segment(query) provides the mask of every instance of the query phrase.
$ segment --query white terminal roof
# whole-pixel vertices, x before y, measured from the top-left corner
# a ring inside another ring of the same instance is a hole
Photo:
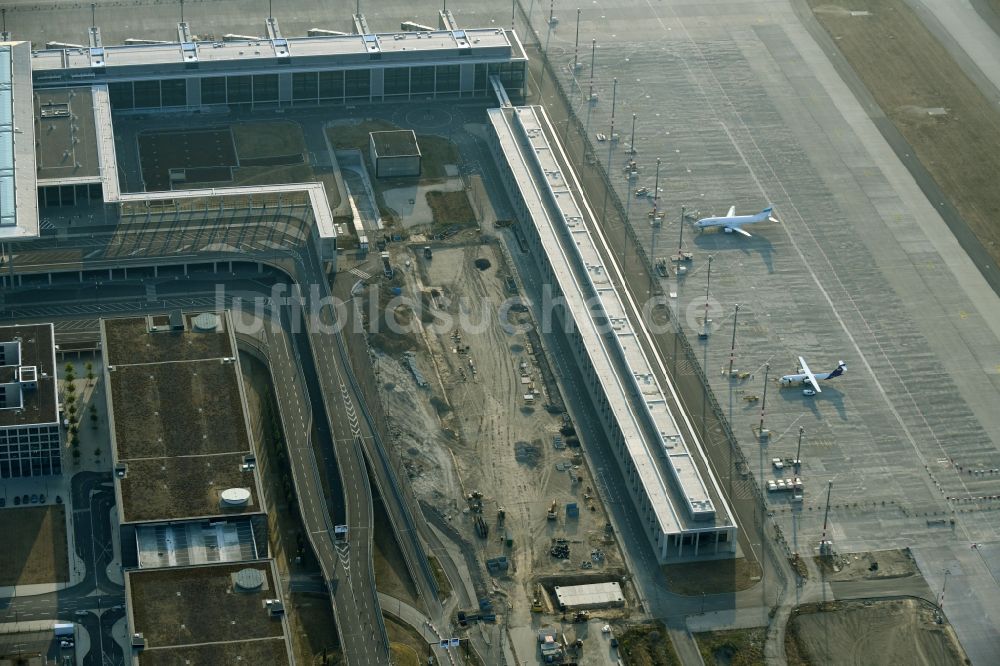
[[[663,533],[669,534],[706,528],[705,522],[733,525],[725,506],[719,517],[709,492],[667,402],[666,396],[640,343],[617,290],[613,286],[600,253],[543,130],[544,111],[538,107],[515,107],[507,109],[489,109],[489,115],[538,232],[560,289],[622,433],[627,449]]]
[[[35,178],[34,111],[30,56],[30,44],[26,42],[0,42],[0,240],[13,240],[38,236],[37,197]]]
[[[568,608],[589,606],[614,605],[623,604],[625,600],[619,582],[606,582],[572,586],[555,586],[554,590],[559,604]]]
[[[187,66],[219,64],[228,69],[241,62],[252,66],[255,61],[290,59],[297,62],[312,58],[340,57],[350,61],[350,56],[369,67],[379,66],[378,59],[391,66],[394,61],[412,62],[411,54],[424,54],[440,61],[439,52],[452,55],[471,54],[482,56],[494,55],[511,59],[526,59],[523,49],[513,32],[498,28],[445,31],[336,35],[208,42],[181,42],[38,50],[33,53],[33,69],[37,72],[72,70],[85,72],[123,67]],[[39,80],[47,80],[43,73]]]

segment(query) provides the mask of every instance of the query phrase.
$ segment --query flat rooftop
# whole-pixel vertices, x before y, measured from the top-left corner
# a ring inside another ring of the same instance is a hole
[[[141,664],[183,664],[190,654],[198,657],[189,663],[289,664],[285,619],[271,615],[264,601],[279,597],[272,564],[264,562],[130,571],[126,573],[127,596],[134,631],[143,634],[147,647],[138,655]],[[248,569],[257,572],[249,577],[259,577],[260,587],[251,590],[237,585],[237,573]],[[259,660],[260,655],[266,655],[268,660]]]
[[[254,470],[242,471],[245,453],[124,460],[127,467],[126,476],[120,479],[123,520],[130,522],[176,519],[210,515],[234,515],[263,511],[258,501]],[[248,489],[252,496],[246,504],[232,506],[222,503],[221,493],[232,488]]]
[[[570,188],[547,137],[536,107],[520,107],[488,110],[489,116],[518,181],[559,285],[624,438],[629,455],[662,531],[668,534],[735,524],[713,479],[710,487],[705,481],[672,412],[672,407],[645,353],[632,322],[584,220],[584,214]],[[590,296],[597,295],[598,307],[588,307]],[[707,464],[703,459],[701,467],[707,470]]]
[[[161,362],[141,365],[115,365],[109,371],[118,457],[123,460],[206,455],[235,452],[249,453],[251,449],[246,429],[236,363],[209,359],[200,361]]]
[[[373,143],[378,157],[396,157],[420,155],[419,147],[413,130],[393,130],[387,131],[370,132],[370,136]]]
[[[150,323],[156,327],[169,325],[168,316],[156,316],[149,322],[144,318],[105,319],[104,324],[106,343],[105,352],[108,356],[107,363],[113,365],[224,358],[234,356],[233,350],[229,336],[225,334],[225,318],[219,318],[221,330],[213,332],[192,331],[190,325],[183,331],[160,331],[153,335],[149,333]],[[190,322],[191,316],[187,315],[185,320]]]
[[[102,320],[103,346],[111,363],[105,368],[109,389],[108,395],[116,465],[124,468],[124,476],[117,474],[123,520],[127,522],[197,518],[258,512],[262,510],[256,471],[242,467],[253,451],[247,427],[238,361],[234,357],[232,337],[225,326],[226,317],[217,317],[219,328],[196,331],[196,316],[178,314],[173,323],[170,316]],[[246,489],[251,494],[246,504],[233,506],[222,502],[222,492],[234,488]],[[171,330],[183,319],[185,330]]]
[[[603,606],[620,606],[626,602],[620,586],[618,582],[605,582],[571,586],[556,586],[554,590],[559,604],[567,609]]]
[[[0,327],[0,403],[7,406],[0,408],[0,427],[6,427],[36,424],[52,424],[58,422],[58,408],[54,332],[52,324],[37,324]]]
[[[35,134],[37,138],[36,155],[37,177],[39,181],[55,180],[62,181],[84,180],[96,183],[100,173],[93,97],[90,86],[70,88],[42,90],[34,92],[34,114]],[[40,185],[48,184],[40,181]]]
[[[173,42],[162,44],[119,45],[96,48],[70,48],[38,50],[32,53],[32,68],[36,73],[36,82],[41,84],[60,79],[62,74],[76,70],[77,74],[110,79],[127,78],[130,73],[140,71],[181,74],[191,64],[198,63],[200,69],[208,71],[235,70],[261,66],[266,61],[292,62],[294,68],[313,66],[335,57],[341,64],[368,68],[376,57],[381,65],[394,61],[404,64],[485,59],[526,60],[523,49],[513,32],[499,28],[483,28],[450,31],[412,32],[337,35],[206,42]]]
[[[30,42],[0,42],[0,241],[37,237],[39,233],[38,210],[35,176],[35,140],[34,125],[31,121],[32,113],[32,84]]]

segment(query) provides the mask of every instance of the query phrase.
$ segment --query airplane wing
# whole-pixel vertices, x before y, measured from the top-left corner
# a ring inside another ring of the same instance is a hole
[[[735,206],[731,206],[728,211],[727,215],[724,217],[734,217],[735,215]]]
[[[822,392],[817,380],[813,372],[810,370],[803,357],[799,356],[800,367],[802,368],[802,373],[806,375],[807,379],[806,380],[812,389],[816,391],[817,394]]]
[[[739,226],[730,226],[729,228],[734,232],[741,234],[748,238],[753,236],[751,234],[743,229]]]

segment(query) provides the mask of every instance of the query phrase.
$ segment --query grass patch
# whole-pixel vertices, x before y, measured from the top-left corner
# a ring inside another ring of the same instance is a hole
[[[409,646],[396,643],[390,643],[391,661],[396,666],[419,666],[420,662],[414,649]]]
[[[48,505],[23,508],[8,508],[0,512],[0,533],[4,534],[4,545],[0,552],[0,586],[8,586],[69,581],[69,575],[66,536],[66,519],[63,505]]]
[[[430,647],[424,638],[409,626],[387,615],[383,618],[387,634],[390,641],[390,649],[393,659],[393,665],[427,663],[427,657],[431,655]],[[397,661],[396,657],[402,655],[405,661]]]
[[[445,170],[445,165],[457,165],[460,158],[455,144],[444,137],[432,135],[423,135],[417,134],[417,140],[421,155],[421,177],[427,179],[434,179],[447,177]]]
[[[724,665],[735,666],[750,666],[765,663],[764,656],[764,646],[766,639],[766,627],[755,627],[755,628],[699,633],[695,635],[702,658],[706,666]]]
[[[452,587],[439,561],[433,556],[429,555],[427,559],[432,572],[439,589],[439,597],[443,599],[448,597],[452,592]]]
[[[465,189],[456,191],[432,191],[426,193],[427,202],[431,209],[433,217],[433,226],[438,227],[446,227],[454,225],[467,226],[476,224],[475,214],[469,202]]]
[[[662,567],[669,588],[673,593],[691,596],[739,591],[747,589],[759,581],[761,574],[760,566],[755,562],[742,558],[667,565]]]
[[[1000,261],[1000,189],[996,185],[1000,170],[1000,114],[903,0],[842,0],[835,4],[828,0],[808,0],[817,19],[833,38],[838,48],[884,112],[910,145],[922,164],[949,198],[967,225],[994,259]],[[851,16],[847,10],[866,10],[872,13],[862,18]]]
[[[680,661],[666,632],[664,625],[660,621],[647,624],[632,626],[619,635],[619,652],[622,658],[622,662],[628,666],[680,666]]]
[[[285,121],[263,122],[237,123],[232,125],[232,131],[237,153],[240,159],[252,159],[283,155],[287,155],[305,152],[306,148],[304,137],[301,127],[296,123]]]

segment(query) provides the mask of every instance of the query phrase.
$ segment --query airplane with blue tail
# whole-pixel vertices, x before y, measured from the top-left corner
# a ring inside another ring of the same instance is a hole
[[[845,361],[840,361],[836,369],[829,372],[818,373],[814,373],[810,370],[803,357],[798,358],[800,366],[797,373],[782,376],[779,380],[781,386],[789,386],[793,384],[801,384],[805,386],[803,390],[804,395],[811,396],[822,392],[818,380],[827,380],[832,379],[841,375],[847,370],[847,365]]]

